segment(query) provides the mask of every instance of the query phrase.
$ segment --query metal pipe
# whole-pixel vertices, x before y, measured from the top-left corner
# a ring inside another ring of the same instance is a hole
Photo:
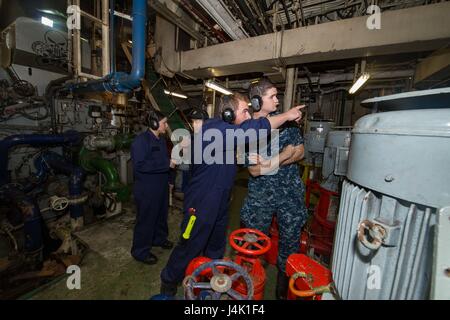
[[[242,0],[238,0],[238,2],[237,2],[239,7],[242,11],[245,16],[249,19],[250,24],[253,28],[256,34],[256,35],[260,35],[264,33],[260,26],[258,25],[257,21],[251,11],[246,2],[247,1]]]
[[[119,158],[120,156],[120,180],[122,184],[126,185],[128,182],[128,160],[130,159],[130,155],[129,153],[121,152]]]
[[[90,151],[83,147],[80,151],[79,156],[80,163],[83,169],[91,173],[98,172],[102,173],[106,181],[102,186],[102,190],[106,193],[116,193],[118,201],[123,201],[127,200],[130,194],[129,188],[120,183],[119,173],[113,164],[109,161],[103,158],[102,158],[100,154],[94,151]]]
[[[293,100],[293,95],[295,83],[295,72],[296,68],[294,67],[288,67],[286,71],[286,83],[284,99],[283,106],[283,111],[288,111],[291,107]]]
[[[22,145],[39,146],[62,145],[74,145],[80,143],[80,134],[76,131],[67,131],[66,133],[53,135],[51,134],[29,134],[15,135],[9,136],[4,139],[0,141],[0,186],[9,182],[8,167],[8,155],[9,149],[15,146]]]
[[[45,181],[51,169],[55,172],[64,174],[69,176],[69,195],[73,198],[78,198],[82,195],[84,178],[85,178],[85,173],[82,168],[76,166],[60,155],[54,152],[48,151],[43,153],[33,162],[37,170],[36,176],[39,181]],[[83,217],[83,204],[70,204],[70,215],[72,219],[77,219]]]
[[[94,92],[105,92],[128,93],[141,85],[141,81],[145,74],[145,59],[146,39],[147,7],[147,0],[133,0],[133,11],[132,46],[132,69],[130,73],[116,72],[112,73],[100,80],[90,81],[89,82],[73,84],[69,85],[69,89],[76,94],[80,94]]]
[[[110,0],[109,3],[109,8],[110,12],[109,19],[109,28],[110,32],[109,36],[110,46],[109,52],[110,50],[110,72],[115,74],[116,70],[116,55],[115,28],[115,17],[114,13],[115,7],[115,0]]]
[[[195,16],[203,23],[209,28],[209,30],[213,32],[217,38],[223,42],[227,42],[229,41],[229,37],[221,30],[215,28],[215,23],[213,23],[198,10],[192,5],[191,1],[187,0],[180,0],[180,2],[188,12]]]

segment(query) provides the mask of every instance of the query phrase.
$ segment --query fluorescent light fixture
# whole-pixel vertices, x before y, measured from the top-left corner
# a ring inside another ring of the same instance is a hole
[[[368,73],[363,73],[358,79],[352,86],[349,91],[350,94],[354,94],[370,77],[370,74]]]
[[[185,95],[173,92],[166,90],[164,90],[164,92],[165,94],[180,98],[185,99],[189,98]]]
[[[231,95],[234,93],[219,85],[213,81],[209,80],[205,82],[205,85],[210,88],[214,90],[218,91],[226,95]]]
[[[50,19],[46,17],[41,17],[41,23],[52,28],[53,28],[53,24],[54,24],[53,20]]]

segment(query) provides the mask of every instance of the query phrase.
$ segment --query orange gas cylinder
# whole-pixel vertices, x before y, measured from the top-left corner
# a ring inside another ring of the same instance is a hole
[[[254,288],[254,295],[252,300],[264,300],[265,276],[265,271],[260,262],[259,258],[249,258],[237,255],[234,262],[244,267],[248,272],[251,276]],[[247,284],[242,280],[233,285],[233,289],[239,293],[244,296],[247,294]]]
[[[191,261],[186,269],[185,274],[185,276],[191,275],[194,271],[194,270],[205,263],[212,261],[212,259],[202,256],[198,256],[200,257],[197,257],[192,260]],[[211,271],[207,269],[200,274],[202,276],[208,276]]]
[[[235,262],[245,268],[248,272],[252,279],[254,290],[253,300],[260,300],[264,299],[265,271],[258,256],[264,255],[271,247],[271,242],[270,238],[260,231],[253,229],[244,228],[244,229],[235,230],[230,236],[230,244],[238,253],[235,258]],[[244,283],[239,282],[232,288],[242,295],[247,295],[247,289]]]
[[[186,269],[185,274],[185,276],[190,276],[195,270],[196,269],[202,265],[211,261],[212,261],[212,259],[202,256],[198,256],[200,257],[197,257],[192,260],[191,261]],[[201,273],[199,278],[210,279],[212,276],[212,270],[210,269],[206,269]],[[194,289],[194,294],[198,296],[201,290],[199,289]],[[196,279],[199,280],[200,282],[200,279]]]
[[[317,188],[320,194],[319,202],[316,207],[315,214],[320,219],[322,224],[329,228],[334,229],[335,224],[339,205],[339,194],[321,187],[319,184],[316,188]]]
[[[334,232],[336,223],[336,219],[339,201],[339,194],[335,192],[322,188],[319,184],[314,185],[314,189],[319,191],[320,196],[318,204],[315,208],[313,217],[309,229],[305,232],[302,233],[302,237],[300,249],[300,253],[306,253],[311,248],[313,248],[315,253],[330,257],[334,238]]]
[[[275,216],[274,215],[270,229],[271,247],[265,254],[264,257],[268,264],[275,265],[277,264],[278,251],[279,235],[279,234],[277,221]]]
[[[290,279],[289,284],[288,299],[291,300],[299,299],[310,300],[320,300],[324,292],[329,292],[332,280],[331,271],[307,256],[303,254],[293,254],[288,257],[286,265],[286,273]]]
[[[323,256],[330,257],[333,245],[333,243],[329,241],[323,240],[322,239],[317,237],[309,236],[308,232],[304,231],[301,234],[300,244],[300,248],[299,252],[304,254],[308,253],[310,249],[313,249],[315,254],[318,254]]]

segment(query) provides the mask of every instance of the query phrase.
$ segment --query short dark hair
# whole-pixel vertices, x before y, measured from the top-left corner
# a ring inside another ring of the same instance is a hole
[[[266,78],[260,78],[256,83],[252,83],[249,88],[249,96],[250,98],[257,95],[259,96],[263,96],[266,92],[268,90],[272,88],[275,88],[275,86],[271,81]]]
[[[239,103],[239,101],[243,101],[247,103],[249,103],[249,98],[246,96],[240,93],[237,92],[232,95],[224,96],[223,96],[220,102],[219,107],[219,112],[222,113],[225,109],[229,108],[235,111],[237,110]]]
[[[160,121],[165,118],[167,118],[167,116],[165,116],[161,111],[154,109],[156,110],[152,110],[151,113],[154,117],[156,117],[157,120]]]

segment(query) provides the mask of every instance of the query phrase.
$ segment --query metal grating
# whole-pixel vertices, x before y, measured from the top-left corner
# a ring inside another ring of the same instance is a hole
[[[428,299],[431,281],[433,246],[433,230],[436,223],[436,209],[426,207],[394,198],[362,188],[346,180],[343,184],[340,208],[336,232],[332,264],[333,279],[335,283],[337,294],[343,299]],[[379,221],[389,229],[388,242],[377,250],[368,249],[360,242],[357,236],[358,224],[364,220]]]

